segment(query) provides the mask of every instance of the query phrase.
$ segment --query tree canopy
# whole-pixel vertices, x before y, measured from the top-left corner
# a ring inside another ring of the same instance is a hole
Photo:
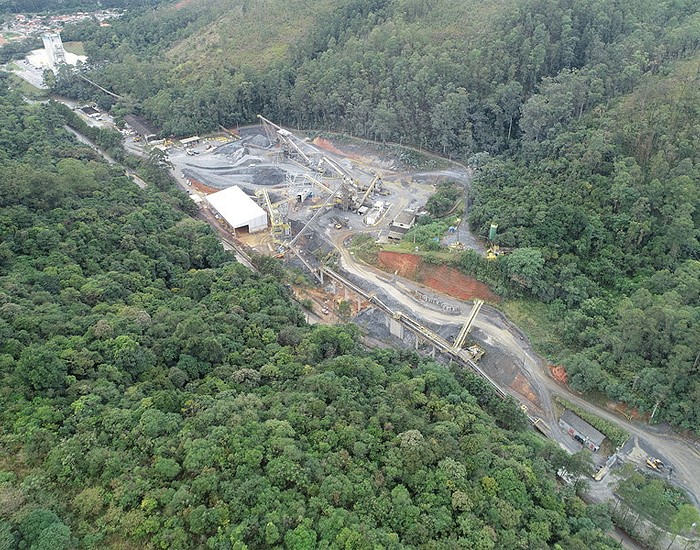
[[[27,105],[4,86],[0,90],[0,343],[0,545],[9,549],[137,547],[142,548],[406,548],[419,547],[474,548],[617,547],[603,534],[610,521],[554,481],[554,469],[562,464],[559,449],[524,428],[524,418],[513,402],[500,400],[484,382],[469,373],[455,372],[405,351],[361,349],[354,326],[308,327],[284,286],[271,276],[252,273],[221,248],[210,229],[170,205],[154,184],[143,192],[116,167],[104,166],[62,128],[69,115],[49,104]]]
[[[700,102],[696,61],[677,63],[665,74],[647,74],[640,88],[606,107],[558,128],[547,124],[549,132],[523,144],[523,151],[514,157],[493,159],[482,168],[475,182],[470,222],[484,235],[494,220],[499,224],[498,244],[517,249],[499,261],[497,279],[506,292],[523,293],[550,304],[547,322],[556,329],[567,349],[558,357],[567,366],[573,387],[583,391],[598,391],[650,413],[658,403],[658,417],[700,434],[700,383],[698,355],[700,348],[700,209],[698,148],[690,145],[698,129]],[[551,106],[550,95],[561,93],[546,83],[534,100]]]

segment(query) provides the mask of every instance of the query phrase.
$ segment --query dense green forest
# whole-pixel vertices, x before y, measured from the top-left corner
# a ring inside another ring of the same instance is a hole
[[[565,93],[574,95],[551,122],[559,125],[633,88],[645,72],[661,70],[668,61],[692,54],[700,42],[700,22],[697,3],[691,0],[659,3],[645,0],[623,0],[616,2],[549,0],[504,0],[494,3],[454,0],[369,0],[279,3],[271,1],[257,7],[232,0],[214,3],[201,0],[145,13],[134,9],[111,29],[85,24],[66,32],[69,39],[85,39],[87,54],[97,67],[92,75],[109,88],[126,96],[169,133],[182,135],[213,127],[251,121],[258,111],[277,121],[300,127],[343,129],[361,137],[408,142],[464,159],[476,151],[500,152],[518,146],[520,136],[533,137],[541,121],[531,117],[521,126],[523,106],[547,77],[564,79]],[[259,33],[277,55],[262,55]],[[80,84],[69,78],[63,85],[64,92]],[[303,34],[289,31],[296,26],[306,30]]]
[[[217,126],[250,122],[258,112],[290,126],[347,131],[358,136],[416,145],[464,161],[478,162],[480,168],[472,189],[471,224],[484,238],[492,221],[499,224],[497,243],[514,251],[491,265],[469,252],[458,263],[462,268],[490,282],[505,296],[531,298],[547,305],[539,321],[556,334],[557,344],[541,350],[568,367],[573,388],[621,400],[649,414],[658,404],[657,418],[700,433],[700,311],[698,280],[700,273],[698,157],[700,5],[692,0],[621,0],[614,2],[555,0],[502,0],[491,3],[450,0],[361,0],[310,4],[299,0],[286,9],[272,0],[256,7],[232,0],[223,4],[204,1],[129,14],[110,30],[84,24],[69,30],[69,38],[84,40],[94,66],[92,77],[126,97],[113,105],[113,112],[141,111],[162,127],[165,134],[190,134]],[[55,90],[83,98],[95,94],[83,82],[63,73]]]
[[[548,123],[547,134],[523,143],[523,151],[511,158],[494,159],[482,169],[473,189],[474,203],[469,219],[484,233],[494,219],[499,222],[499,244],[519,248],[487,271],[502,288],[530,295],[550,305],[544,321],[554,327],[567,350],[555,352],[567,366],[573,387],[586,392],[599,392],[650,413],[658,402],[659,417],[700,434],[700,169],[697,136],[700,129],[700,84],[697,59],[676,65],[671,75],[647,75],[636,91],[578,121],[559,128]],[[530,109],[559,109],[565,93],[559,80],[544,81],[540,93],[526,103],[523,118],[530,116]],[[463,264],[477,270],[481,261],[468,254]]]
[[[525,419],[513,402],[500,400],[483,381],[468,373],[454,372],[411,353],[361,349],[355,327],[307,326],[299,309],[291,304],[286,287],[271,275],[254,274],[222,249],[208,226],[170,206],[157,185],[142,191],[116,166],[107,166],[63,129],[70,115],[54,104],[26,104],[0,77],[0,545],[4,549],[59,550],[73,548],[290,548],[532,548],[601,549],[618,547],[602,534],[611,525],[605,508],[584,505],[573,487],[560,487],[553,478],[556,467],[585,472],[585,460],[565,453],[527,428]]]

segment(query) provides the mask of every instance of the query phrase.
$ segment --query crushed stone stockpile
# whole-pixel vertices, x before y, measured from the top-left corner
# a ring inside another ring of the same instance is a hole
[[[203,182],[210,187],[218,189],[224,189],[236,185],[250,185],[273,186],[282,184],[285,180],[285,171],[279,168],[272,166],[255,166],[255,169],[249,170],[244,167],[196,167],[192,166],[181,169],[183,173],[186,177],[196,179]]]

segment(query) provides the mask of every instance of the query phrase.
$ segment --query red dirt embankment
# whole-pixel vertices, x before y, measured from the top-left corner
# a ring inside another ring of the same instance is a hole
[[[361,157],[353,153],[341,150],[335,146],[332,142],[327,139],[319,137],[317,137],[311,142],[315,145],[323,149],[338,155],[342,156],[356,160],[361,160]]]
[[[192,178],[188,178],[188,181],[192,184],[190,185],[200,192],[206,195],[214,193],[220,190],[208,186],[197,180]]]
[[[549,369],[551,374],[553,378],[559,382],[564,385],[568,385],[568,374],[563,366],[549,365]]]
[[[420,256],[412,254],[386,251],[379,251],[378,262],[379,267],[389,272],[414,280],[438,291],[463,300],[470,300],[474,298],[478,298],[491,302],[497,302],[501,299],[492,292],[488,286],[472,278],[465,275],[453,268],[442,265],[426,264]]]

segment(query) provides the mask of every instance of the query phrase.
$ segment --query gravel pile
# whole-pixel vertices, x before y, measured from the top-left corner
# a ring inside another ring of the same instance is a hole
[[[270,143],[266,136],[260,134],[255,135],[249,138],[245,138],[247,142],[256,147],[266,148],[270,146]]]

